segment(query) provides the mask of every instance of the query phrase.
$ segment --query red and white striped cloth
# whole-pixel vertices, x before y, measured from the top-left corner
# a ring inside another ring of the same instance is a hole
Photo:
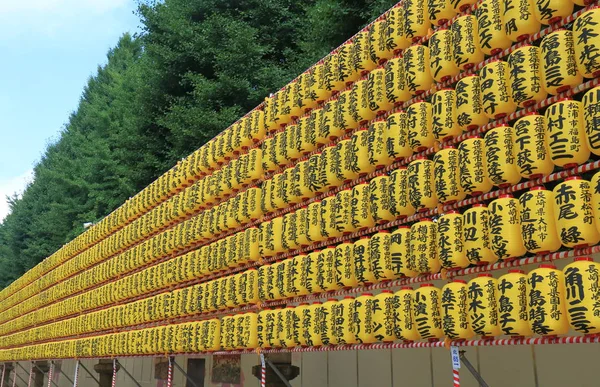
[[[460,377],[459,370],[455,369],[453,369],[453,386],[456,387],[460,387]]]
[[[114,387],[116,386],[117,372],[117,360],[115,357],[113,360],[113,370],[112,383],[112,387]]]
[[[48,382],[47,386],[50,387],[52,387],[53,376],[54,370],[54,364],[55,363],[51,362],[50,368],[48,372]]]
[[[266,385],[266,365],[265,358],[263,353],[260,353],[261,369],[261,387],[265,387]]]
[[[167,383],[167,387],[172,387],[173,385],[173,370],[172,357],[169,356],[168,359],[168,368]]]
[[[80,363],[78,359],[76,362],[74,374],[74,379],[73,387],[77,387],[78,383],[78,379]],[[31,373],[30,375],[30,380],[31,378]],[[29,384],[28,387],[30,387]]]
[[[31,387],[32,378],[33,372],[33,363],[32,365],[31,363],[30,368],[28,379],[27,387]],[[73,387],[77,387],[76,382],[77,381],[75,378],[75,383]]]

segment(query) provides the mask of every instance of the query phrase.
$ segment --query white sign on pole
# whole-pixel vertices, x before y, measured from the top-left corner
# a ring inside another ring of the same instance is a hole
[[[451,346],[452,368],[456,370],[460,369],[461,365],[459,352],[459,348],[456,346]]]

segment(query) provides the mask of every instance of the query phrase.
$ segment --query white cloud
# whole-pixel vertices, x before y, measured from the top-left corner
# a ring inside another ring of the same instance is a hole
[[[7,196],[12,196],[16,193],[21,196],[28,183],[32,182],[33,176],[33,170],[30,170],[23,174],[23,175],[3,180],[0,180],[0,223],[4,218],[10,211],[9,205],[6,199]]]

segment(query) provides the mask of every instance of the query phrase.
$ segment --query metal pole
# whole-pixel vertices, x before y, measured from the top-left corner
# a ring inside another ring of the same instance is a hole
[[[16,385],[16,380],[18,375],[17,374],[17,367],[14,367],[14,374],[13,378],[12,387],[15,387]]]
[[[62,366],[59,370],[62,375],[71,383],[74,383],[72,379],[62,371]],[[53,366],[54,365],[54,361],[52,361]]]
[[[291,387],[291,385],[287,379],[285,377],[279,370],[269,359],[265,359],[265,361],[273,370],[276,374],[282,381],[286,386],[287,387]]]
[[[48,387],[50,387],[50,383],[54,384],[54,386],[59,387],[52,379],[51,377],[52,375],[52,367],[51,365],[49,372],[49,378]],[[42,370],[32,361],[32,363],[31,363],[38,371],[44,375],[47,373]]]
[[[6,363],[3,363],[2,377],[0,381],[0,387],[4,387],[4,383],[6,367]]]
[[[175,360],[174,357],[172,361],[173,363],[173,364],[186,378],[190,385],[191,383],[192,387],[199,387],[196,383],[183,369]]]
[[[54,364],[52,361],[50,367],[48,374],[48,382],[47,387],[51,387],[53,381],[52,380],[53,378]]]
[[[98,385],[100,385],[100,383],[98,379],[89,371],[85,365],[78,360],[77,362],[86,372],[89,376],[95,380]]]
[[[467,368],[479,383],[480,387],[489,387],[489,386],[477,371],[468,360],[465,356],[465,351],[463,350],[459,352],[461,361],[464,363]]]
[[[453,369],[453,387],[460,387],[460,375],[459,370],[455,369]]]
[[[112,383],[112,387],[114,387],[116,386],[117,370],[117,358],[113,359],[113,370]]]
[[[265,358],[263,353],[260,353],[261,369],[261,387],[266,387],[266,369]]]
[[[31,387],[31,384],[33,372],[33,367],[34,366],[30,365],[29,377],[28,378],[27,387]]]
[[[169,357],[168,360],[168,371],[166,387],[172,387],[173,381],[173,370],[172,357]]]
[[[76,360],[75,368],[74,372],[74,376],[73,387],[77,387],[78,380],[79,368],[80,363],[79,360]]]
[[[142,387],[136,379],[128,372],[126,368],[124,368],[120,362],[119,363],[117,359],[115,359],[115,370],[116,368],[116,364],[118,364],[122,367],[121,368],[136,385],[138,387]],[[116,370],[113,377],[116,378]]]

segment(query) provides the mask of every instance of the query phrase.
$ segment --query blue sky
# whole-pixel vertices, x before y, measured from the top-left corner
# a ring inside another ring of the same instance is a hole
[[[97,66],[106,62],[106,54],[124,32],[138,32],[139,19],[133,13],[136,7],[136,0],[0,0],[0,115],[0,222],[8,211],[5,196],[21,191],[30,179],[32,168],[40,158],[47,144],[56,140],[61,129],[67,121],[70,113],[76,109],[82,91],[89,77],[95,74]]]

